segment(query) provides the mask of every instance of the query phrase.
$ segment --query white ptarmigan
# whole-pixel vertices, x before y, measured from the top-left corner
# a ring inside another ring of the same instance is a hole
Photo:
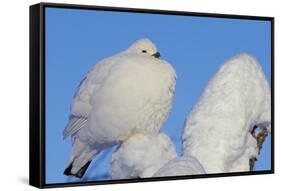
[[[157,135],[164,122],[165,122],[172,106],[172,101],[175,88],[176,76],[174,69],[169,63],[161,59],[156,47],[149,39],[145,38],[137,41],[131,45],[128,49],[116,55],[104,59],[97,63],[87,74],[81,82],[74,96],[70,113],[69,121],[63,133],[64,138],[72,136],[72,151],[69,162],[64,172],[65,175],[82,178],[92,159],[102,150],[113,145],[119,144],[133,135],[138,133],[142,134]]]

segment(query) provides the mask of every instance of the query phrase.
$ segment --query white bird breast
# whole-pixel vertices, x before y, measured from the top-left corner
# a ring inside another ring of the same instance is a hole
[[[170,64],[162,60],[151,58],[139,57],[135,56],[131,58],[127,55],[126,58],[119,59],[110,70],[98,91],[93,92],[91,100],[92,110],[89,116],[89,128],[91,135],[97,142],[112,141],[118,141],[126,139],[129,136],[134,133],[139,133],[148,132],[155,133],[159,131],[167,116],[171,108],[171,104],[175,85],[175,73]]]

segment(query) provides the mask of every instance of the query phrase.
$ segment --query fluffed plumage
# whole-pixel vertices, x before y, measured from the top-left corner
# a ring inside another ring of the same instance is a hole
[[[71,135],[73,147],[70,159],[64,174],[79,177],[83,176],[91,160],[102,150],[113,145],[118,144],[137,133],[154,135],[158,134],[171,109],[176,80],[176,75],[174,70],[169,63],[159,58],[160,56],[154,44],[149,39],[142,39],[137,41],[126,50],[118,54],[100,61],[90,70],[81,82],[74,96],[71,108],[69,121],[63,133],[64,139]]]

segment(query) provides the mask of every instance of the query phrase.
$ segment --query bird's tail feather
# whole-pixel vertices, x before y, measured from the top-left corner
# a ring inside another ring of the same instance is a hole
[[[64,170],[64,174],[68,176],[73,176],[78,178],[82,178],[84,175],[91,162],[92,161],[88,161],[86,164],[75,173],[72,172],[72,163]]]
[[[76,139],[74,143],[70,160],[64,172],[65,175],[70,176],[74,176],[80,178],[84,175],[91,162],[91,160],[101,151],[91,148],[91,146],[82,142],[77,139]]]

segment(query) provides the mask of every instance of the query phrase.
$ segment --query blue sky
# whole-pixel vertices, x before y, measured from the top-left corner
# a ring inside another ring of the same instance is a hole
[[[63,141],[62,132],[68,120],[70,106],[74,92],[80,81],[89,69],[98,61],[126,49],[134,41],[144,37],[151,39],[157,46],[162,58],[170,62],[176,70],[178,76],[174,101],[172,111],[162,130],[170,136],[176,145],[178,153],[181,153],[181,138],[182,129],[186,115],[190,112],[211,76],[215,73],[219,66],[231,57],[244,52],[254,55],[260,62],[269,82],[271,78],[270,68],[271,46],[270,41],[271,27],[269,21],[259,21],[247,20],[165,15],[130,13],[111,12],[88,10],[53,8],[46,8],[46,183],[55,183],[81,181],[79,179],[64,177],[63,172],[69,157],[71,148],[70,139]],[[109,168],[108,162],[114,149],[112,147],[96,158],[92,163],[82,181],[108,179],[107,172]],[[256,170],[265,170],[270,169],[270,136],[264,145],[260,158],[256,165]]]

